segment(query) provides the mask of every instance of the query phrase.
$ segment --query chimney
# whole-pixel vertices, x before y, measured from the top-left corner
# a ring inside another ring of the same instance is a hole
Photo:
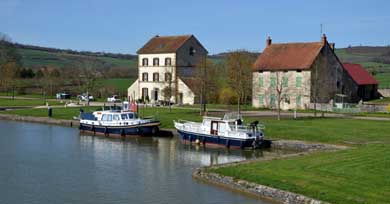
[[[324,33],[321,39],[322,44],[325,45],[327,42],[327,38],[325,34]]]
[[[272,43],[272,38],[271,40],[270,36],[268,36],[266,42],[266,47],[270,46]]]
[[[335,49],[335,43],[329,43],[330,47],[334,52]]]

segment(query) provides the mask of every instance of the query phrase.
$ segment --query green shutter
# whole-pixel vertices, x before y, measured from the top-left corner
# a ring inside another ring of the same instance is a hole
[[[297,95],[296,98],[296,106],[301,106],[301,95]]]
[[[270,97],[270,105],[272,106],[276,104],[276,98],[275,94],[271,94]]]
[[[282,81],[282,86],[284,87],[288,87],[288,77],[287,76],[283,76]]]
[[[262,76],[260,76],[259,79],[259,87],[263,87],[264,85],[264,80]]]
[[[275,88],[276,86],[276,77],[275,76],[271,76],[270,81],[270,86],[271,88]]]
[[[302,77],[301,76],[297,76],[296,79],[296,87],[301,87],[302,83]]]
[[[260,94],[259,97],[259,103],[260,105],[264,105],[264,94]]]

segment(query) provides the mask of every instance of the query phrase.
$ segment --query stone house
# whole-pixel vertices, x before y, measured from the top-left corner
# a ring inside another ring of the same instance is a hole
[[[354,102],[361,101],[359,100],[365,101],[373,99],[378,98],[379,94],[378,93],[378,83],[376,79],[367,71],[359,64],[343,63],[343,66],[348,73],[351,77],[352,82],[349,83],[355,83],[354,89],[351,93],[353,103]]]
[[[186,79],[193,76],[195,67],[203,60],[207,57],[208,52],[198,40],[192,35],[168,36],[159,36],[157,35],[148,41],[142,48],[137,51],[138,57],[138,78],[128,89],[128,97],[130,100],[149,99],[151,103],[155,103],[159,101],[170,101],[179,104],[194,104],[195,97],[194,88]],[[164,89],[172,90],[172,97],[168,99],[169,95],[164,97]]]
[[[280,97],[281,101],[281,109],[305,109],[310,108],[313,103],[330,104],[338,96],[342,96],[345,102],[351,102],[353,99],[353,93],[356,88],[356,85],[344,68],[334,51],[334,43],[328,43],[326,36],[323,35],[320,42],[288,43],[273,43],[269,36],[266,41],[266,47],[263,52],[257,59],[253,66],[253,78],[252,103],[254,107],[276,108]]]

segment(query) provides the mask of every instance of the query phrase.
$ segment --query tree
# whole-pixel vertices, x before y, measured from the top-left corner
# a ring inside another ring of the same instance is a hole
[[[204,58],[200,60],[195,69],[193,86],[195,94],[199,96],[200,102],[200,115],[203,115],[206,111],[206,105],[210,100],[213,96],[212,95],[217,93],[216,88],[217,90],[217,85],[216,80],[217,82],[218,76],[216,71],[216,67],[214,63],[206,58]]]
[[[230,52],[227,57],[226,61],[226,65],[228,69],[228,73],[229,83],[231,87],[234,91],[237,97],[237,110],[240,115],[240,106],[242,102],[247,102],[247,97],[251,95],[252,77],[252,72],[251,68],[253,63],[255,59],[251,56],[249,52],[242,50],[237,50],[239,51]]]
[[[85,91],[87,98],[87,104],[89,107],[89,94],[97,89],[96,85],[96,81],[101,75],[95,67],[96,62],[94,60],[93,62],[89,61],[85,61],[81,66],[80,78],[81,78],[83,85],[83,90]]]
[[[162,91],[162,92],[164,96],[164,100],[169,102],[168,103],[170,112],[171,112],[171,98],[174,96],[176,96],[176,85],[175,87],[173,83],[177,80],[174,81],[173,76],[174,69],[173,66],[170,66],[169,68],[168,66],[169,72],[165,73],[165,83],[167,83],[167,86],[164,87]],[[175,76],[176,78],[176,73]],[[177,103],[177,100],[176,101]]]
[[[16,83],[18,83],[18,79],[22,65],[21,61],[21,57],[13,43],[12,43],[10,38],[4,34],[0,33],[0,86],[4,88],[8,92],[9,89],[12,88],[12,98],[14,98],[14,94]]]
[[[274,76],[271,76],[271,91],[273,91],[272,88],[273,88],[276,94],[277,104],[277,119],[280,120],[281,116],[281,104],[283,101],[290,102],[290,98],[287,95],[289,88],[288,82],[290,81],[291,75],[289,72],[276,71],[275,73],[274,71]]]

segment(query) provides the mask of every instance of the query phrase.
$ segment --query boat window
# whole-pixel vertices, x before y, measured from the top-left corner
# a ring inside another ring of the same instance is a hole
[[[128,113],[128,115],[129,119],[133,119],[134,118],[134,114],[132,113]]]
[[[121,119],[123,120],[127,120],[128,119],[128,115],[126,114],[121,114]]]
[[[119,115],[113,115],[113,120],[119,121]]]
[[[218,131],[223,132],[225,132],[227,128],[226,127],[226,123],[222,122],[223,123],[219,123]]]
[[[104,114],[103,113],[101,121],[102,120],[103,121],[107,121],[108,119],[108,115]]]

